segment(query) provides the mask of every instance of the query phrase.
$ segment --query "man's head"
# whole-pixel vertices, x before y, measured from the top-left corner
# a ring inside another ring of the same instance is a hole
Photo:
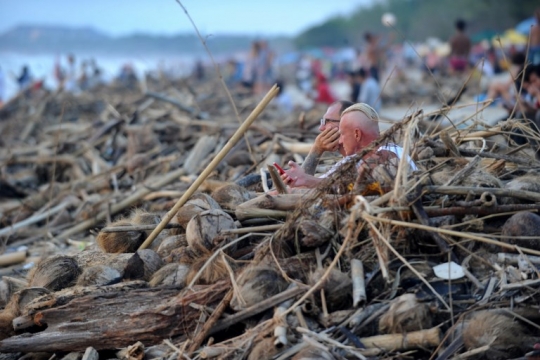
[[[356,77],[359,82],[363,82],[368,76],[368,72],[363,68],[360,68],[356,73]]]
[[[455,24],[456,29],[461,32],[465,31],[466,27],[466,22],[462,19],[458,19]]]
[[[371,107],[364,103],[359,103],[351,106],[344,110],[341,117],[341,121],[339,126],[340,134],[339,144],[344,150],[346,156],[357,154],[362,148],[367,146],[379,136],[379,118],[377,112]]]
[[[321,120],[321,124],[319,128],[321,132],[327,129],[335,128],[339,127],[340,118],[343,111],[344,110],[354,104],[350,101],[344,100],[339,100],[329,105],[329,106],[322,119]]]
[[[533,87],[538,87],[540,84],[540,65],[529,65],[525,68],[523,78],[523,87],[530,93]]]

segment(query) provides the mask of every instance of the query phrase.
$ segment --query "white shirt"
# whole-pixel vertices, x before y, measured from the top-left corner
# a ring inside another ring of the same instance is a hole
[[[396,155],[399,160],[404,156],[404,150],[400,146],[391,143],[380,147],[377,152],[382,150],[391,152]],[[327,178],[333,174],[339,168],[344,164],[352,159],[354,155],[350,155],[345,157],[341,160],[335,164],[324,174],[319,177],[321,178]],[[418,170],[418,168],[414,162],[407,153],[407,161],[411,170],[414,171]],[[357,169],[361,165],[362,161],[361,159],[357,165]]]

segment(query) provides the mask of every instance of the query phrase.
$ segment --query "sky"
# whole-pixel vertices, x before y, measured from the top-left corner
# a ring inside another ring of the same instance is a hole
[[[90,26],[114,36],[119,36],[142,32],[159,35],[168,35],[194,32],[193,27],[176,0],[0,0],[0,33],[22,24],[63,25],[82,27]],[[346,15],[362,5],[368,5],[375,0],[180,0],[203,35],[218,34],[285,35],[295,35],[308,27],[322,22],[332,15]]]

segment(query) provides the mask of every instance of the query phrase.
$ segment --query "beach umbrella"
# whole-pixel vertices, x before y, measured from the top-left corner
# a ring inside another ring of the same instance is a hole
[[[535,24],[536,22],[535,18],[533,17],[527,18],[529,19],[524,20],[518,24],[515,28],[516,31],[521,34],[528,35],[530,31],[531,26]]]
[[[499,46],[501,43],[503,48],[511,45],[526,45],[528,40],[527,36],[519,32],[514,29],[509,29],[504,32],[500,37],[500,44],[499,41],[499,36],[492,37],[492,44],[495,46]]]

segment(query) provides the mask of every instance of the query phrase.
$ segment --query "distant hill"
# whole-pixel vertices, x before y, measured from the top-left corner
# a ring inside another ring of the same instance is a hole
[[[170,36],[160,36],[144,34],[136,34],[119,37],[114,37],[90,27],[76,28],[57,26],[31,25],[22,25],[9,30],[0,35],[0,51],[10,51],[34,54],[43,53],[62,53],[71,52],[97,55],[101,54],[124,55],[146,54],[165,55],[199,54],[203,52],[204,48],[197,36],[193,34],[181,34]],[[227,53],[249,49],[254,37],[242,35],[217,35],[206,38],[208,47],[215,53]],[[293,48],[291,39],[285,37],[267,38],[272,47],[278,51],[286,51]]]

